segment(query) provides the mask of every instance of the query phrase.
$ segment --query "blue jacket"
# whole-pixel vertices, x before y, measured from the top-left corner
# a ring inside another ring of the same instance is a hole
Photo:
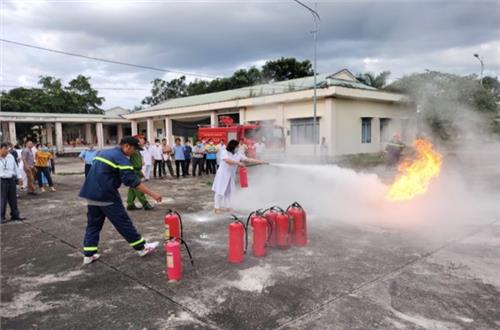
[[[119,194],[118,189],[122,183],[127,186],[134,188],[141,183],[140,179],[135,173],[132,165],[129,160],[119,147],[114,148],[98,152],[93,161],[91,168],[85,181],[80,191],[80,197],[95,201],[106,202],[121,202],[121,198]]]

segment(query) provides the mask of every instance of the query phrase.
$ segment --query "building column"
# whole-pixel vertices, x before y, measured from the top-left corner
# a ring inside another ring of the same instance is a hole
[[[131,133],[132,137],[133,135],[137,135],[138,133],[138,125],[137,121],[133,120],[132,120],[130,124],[131,124]]]
[[[87,123],[85,123],[85,142],[89,144],[89,143],[94,144],[94,141],[92,135],[92,131],[91,124]]]
[[[9,142],[10,142],[15,145],[17,142],[16,126],[15,122],[9,122],[8,126],[9,128]]]
[[[240,125],[245,124],[246,120],[246,108],[240,108],[239,111],[239,123]]]
[[[63,136],[62,123],[60,122],[56,122],[55,124],[56,142],[56,146],[57,152],[63,152]]]
[[[117,137],[118,143],[120,142],[123,137],[123,124],[117,124]]]
[[[210,114],[210,123],[212,127],[217,127],[218,125],[217,117],[217,113],[216,111],[212,111]]]
[[[324,102],[325,102],[324,116],[320,120],[320,144],[322,137],[325,137],[328,148],[328,155],[334,156],[336,152],[336,110],[335,103],[333,98],[326,98]]]
[[[148,118],[147,120],[146,137],[148,141],[154,141],[154,122],[153,118]]]
[[[46,123],[46,133],[47,143],[53,144],[53,134],[52,123]]]
[[[104,145],[104,136],[103,127],[103,123],[99,122],[97,123],[96,124],[96,129],[97,141],[97,145],[98,149],[103,149]]]
[[[168,144],[172,144],[173,142],[173,134],[172,125],[172,121],[169,117],[165,117],[165,137],[167,140]]]

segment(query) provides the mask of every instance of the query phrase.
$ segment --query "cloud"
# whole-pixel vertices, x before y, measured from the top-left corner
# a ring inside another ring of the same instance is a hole
[[[2,14],[3,20],[4,38],[109,59],[176,70],[223,76],[228,75],[239,68],[284,56],[293,56],[301,59],[312,58],[312,17],[305,9],[290,1],[267,2],[261,1],[178,2],[98,1],[25,1],[5,1]],[[478,72],[478,62],[471,55],[479,51],[486,62],[486,73],[497,76],[500,72],[498,31],[500,27],[497,2],[439,1],[411,2],[407,1],[339,2],[318,2],[318,10],[321,16],[321,29],[318,37],[318,67],[320,72],[334,72],[345,67],[355,72],[391,70],[393,77],[429,69],[466,74]],[[157,77],[173,77],[159,72],[137,69],[76,58],[24,48],[3,43],[4,84],[36,83],[39,75],[50,74],[68,80],[81,73],[91,76],[95,86],[149,88],[149,82]],[[132,92],[101,90],[107,100],[106,107],[118,105],[134,107],[148,92],[136,91]]]

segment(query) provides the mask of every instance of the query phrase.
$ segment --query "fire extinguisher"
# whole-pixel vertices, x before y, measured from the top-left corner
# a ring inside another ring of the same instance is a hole
[[[180,214],[176,211],[169,209],[166,213],[164,218],[165,230],[165,238],[166,240],[170,240],[172,238],[183,238],[183,231],[182,220]]]
[[[248,238],[247,233],[247,229],[244,223],[240,220],[234,215],[232,215],[234,221],[229,224],[229,240],[228,261],[231,263],[240,263],[244,261],[244,255],[246,254]]]
[[[280,211],[284,212],[280,207],[276,206],[273,206],[268,209],[264,211],[264,216],[269,222],[272,228],[272,233],[269,240],[268,245],[268,246],[273,247],[277,246],[277,236],[276,223],[276,219]]]
[[[190,260],[192,266],[194,266],[194,262],[190,251],[188,246],[185,241],[181,238],[172,238],[165,243],[166,257],[166,267],[167,279],[173,282],[181,280],[183,275],[182,268],[181,247],[181,243],[185,246],[189,256]]]
[[[298,246],[303,246],[307,245],[307,235],[306,218],[306,214],[304,210],[299,203],[295,202],[289,206],[286,211],[289,216],[293,219],[292,236],[292,244]]]
[[[293,226],[293,218],[287,213],[280,208],[275,220],[276,244],[280,249],[286,249],[290,248],[291,240],[291,234]]]
[[[266,246],[272,233],[272,228],[270,223],[263,215],[262,211],[258,210],[250,214],[247,220],[246,227],[248,231],[249,222],[251,224],[253,229],[253,233],[252,252],[255,257],[262,257],[267,255]]]
[[[246,167],[244,167],[240,166],[239,168],[240,184],[241,188],[247,188],[248,186],[248,178],[247,171]]]

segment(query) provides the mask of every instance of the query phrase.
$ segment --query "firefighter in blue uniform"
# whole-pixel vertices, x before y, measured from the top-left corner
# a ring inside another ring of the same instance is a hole
[[[106,216],[116,229],[139,254],[140,256],[144,256],[151,252],[158,246],[158,242],[147,243],[143,237],[138,233],[123,205],[118,189],[122,183],[148,195],[158,202],[162,199],[161,195],[151,190],[141,182],[128,158],[137,150],[141,150],[138,139],[129,136],[122,139],[119,146],[111,149],[99,152],[94,159],[90,170],[81,189],[79,196],[88,200],[87,219],[87,226],[84,241],[84,264],[89,264],[99,258],[98,250],[99,236]]]

